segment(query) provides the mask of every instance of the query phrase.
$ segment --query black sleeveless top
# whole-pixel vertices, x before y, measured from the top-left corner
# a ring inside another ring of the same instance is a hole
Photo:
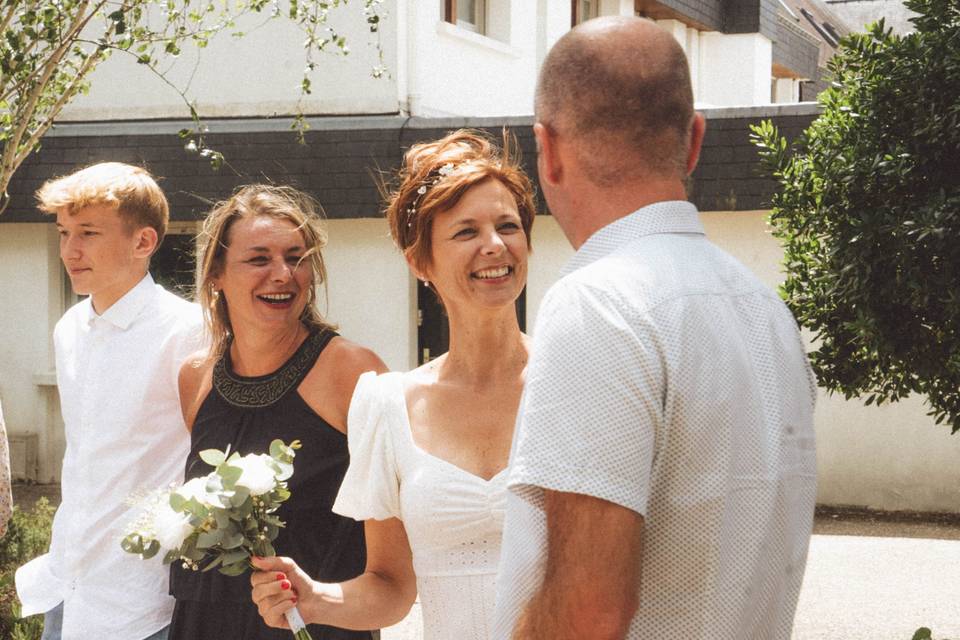
[[[316,414],[296,390],[336,332],[328,330],[310,334],[290,359],[272,374],[254,377],[242,377],[233,372],[228,350],[213,368],[213,387],[198,411],[191,434],[191,447],[186,463],[185,479],[204,476],[213,469],[199,458],[199,452],[211,448],[223,450],[227,445],[241,454],[268,452],[270,443],[278,437],[288,444],[296,439],[303,443],[294,460],[294,473],[287,483],[292,495],[275,514],[286,523],[274,543],[278,555],[289,556],[311,577],[323,582],[341,582],[363,573],[365,562],[363,523],[334,514],[331,509],[349,462],[347,438]],[[251,599],[249,572],[232,578],[213,570],[206,572],[186,570],[177,562],[171,565],[170,594],[177,599],[170,630],[170,640],[200,640],[226,638],[241,640],[291,639],[290,631],[267,628]],[[372,633],[348,631],[320,625],[308,625],[314,640],[370,640]]]

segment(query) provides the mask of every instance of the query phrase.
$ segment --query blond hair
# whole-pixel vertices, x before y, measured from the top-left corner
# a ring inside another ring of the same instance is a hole
[[[532,183],[520,166],[515,143],[504,129],[502,147],[495,144],[488,134],[476,130],[460,129],[438,140],[414,145],[407,152],[397,176],[397,187],[387,194],[386,214],[392,237],[399,248],[419,269],[430,265],[432,253],[431,239],[432,223],[435,216],[454,207],[468,189],[490,178],[500,181],[510,192],[518,209],[529,249],[532,227],[536,213]]]
[[[232,327],[226,302],[223,296],[216,291],[213,279],[222,274],[231,228],[239,220],[250,217],[265,216],[288,221],[295,225],[302,235],[307,249],[300,261],[308,261],[312,274],[312,281],[308,293],[308,300],[300,320],[310,330],[333,328],[323,317],[316,304],[315,288],[321,284],[326,288],[326,270],[321,250],[326,244],[327,236],[321,225],[321,210],[318,203],[308,195],[291,187],[254,184],[240,187],[229,200],[218,203],[205,219],[201,236],[201,245],[198,249],[200,268],[198,279],[198,294],[211,344],[210,357],[216,360],[225,353],[232,337]]]
[[[107,162],[93,165],[66,176],[46,181],[36,193],[38,207],[43,213],[54,214],[64,210],[69,216],[85,207],[98,205],[113,207],[131,230],[144,227],[152,227],[158,235],[157,247],[165,236],[169,219],[169,208],[166,198],[151,174],[143,168],[118,162]]]

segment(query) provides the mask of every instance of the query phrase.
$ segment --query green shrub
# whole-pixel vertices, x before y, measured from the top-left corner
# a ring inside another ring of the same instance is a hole
[[[48,502],[46,498],[40,497],[32,511],[26,512],[15,506],[5,537],[0,538],[0,638],[7,638],[11,640],[40,640],[43,626],[43,616],[20,617],[20,605],[15,592],[14,575],[17,568],[29,560],[47,551],[50,543],[53,514],[55,510]]]
[[[960,43],[960,12],[956,0],[907,0],[906,6],[920,15],[913,19],[917,32],[902,37],[894,35],[880,21],[864,33],[847,36],[830,64],[833,86],[819,96],[824,111],[791,147],[768,121],[754,128],[754,140],[780,187],[773,198],[771,220],[775,235],[784,243],[787,277],[782,291],[797,320],[818,338],[810,360],[822,387],[848,397],[866,396],[866,404],[896,401],[911,394],[924,395],[934,419],[960,431]]]

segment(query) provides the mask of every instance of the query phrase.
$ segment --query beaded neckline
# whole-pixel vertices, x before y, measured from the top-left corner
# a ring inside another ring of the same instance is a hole
[[[315,331],[308,336],[289,359],[274,372],[261,376],[249,377],[237,375],[233,370],[229,354],[229,344],[224,354],[215,364],[213,372],[213,385],[219,394],[231,405],[242,408],[262,408],[276,403],[282,398],[303,379],[328,341],[328,331]]]

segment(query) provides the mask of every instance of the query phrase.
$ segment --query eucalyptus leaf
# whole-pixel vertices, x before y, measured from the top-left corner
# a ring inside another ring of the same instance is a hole
[[[149,540],[146,545],[141,552],[141,556],[145,559],[149,559],[155,556],[160,550],[160,545],[158,541],[154,539],[155,540]]]
[[[216,556],[212,561],[208,563],[202,568],[202,572],[206,572],[218,567],[222,564],[223,560],[223,556]]]
[[[224,535],[220,542],[220,546],[224,549],[234,549],[241,546],[246,538],[239,532],[231,532]]]
[[[169,504],[171,508],[175,511],[180,512],[184,512],[187,500],[182,496],[178,493],[172,492],[169,497]]]
[[[200,452],[199,456],[204,462],[213,467],[217,467],[226,460],[226,456],[224,452],[216,449],[208,449]],[[181,129],[179,133],[180,137],[186,137],[190,132],[186,129]]]
[[[229,466],[229,464],[225,464],[219,468],[218,473],[220,475],[224,489],[233,490],[237,480],[242,476],[242,470],[237,467]]]
[[[207,549],[220,544],[224,537],[224,531],[217,529],[205,532],[199,534],[196,544],[198,548]]]
[[[239,576],[247,572],[249,567],[247,566],[246,562],[239,562],[232,564],[225,564],[219,568],[219,572],[228,576]]]

